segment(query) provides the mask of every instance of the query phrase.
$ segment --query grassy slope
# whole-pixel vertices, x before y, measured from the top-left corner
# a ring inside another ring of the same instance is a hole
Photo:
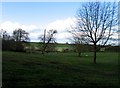
[[[87,52],[88,56],[83,55],[82,57],[76,57],[78,56],[74,53],[55,53],[47,54],[44,56],[43,56],[39,54],[28,54],[24,53],[8,52],[3,52],[3,88],[21,88],[25,87],[30,88],[28,87],[40,88],[40,86],[56,86],[54,85],[60,86],[58,85],[65,86],[82,86],[82,88],[88,87],[103,88],[111,87],[112,88],[117,88],[118,84],[118,57],[117,53],[98,53],[97,56],[98,56],[97,61],[98,62],[96,65],[92,63],[92,54]]]

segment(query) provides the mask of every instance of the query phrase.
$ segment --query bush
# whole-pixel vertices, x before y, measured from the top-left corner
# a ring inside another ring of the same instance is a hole
[[[24,46],[22,42],[16,42],[13,40],[2,40],[2,50],[5,51],[11,51],[24,52],[25,51]]]

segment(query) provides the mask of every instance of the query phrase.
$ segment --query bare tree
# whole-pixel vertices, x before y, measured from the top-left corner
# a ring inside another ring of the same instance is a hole
[[[93,62],[96,63],[96,51],[97,53],[96,48],[97,44],[99,43],[104,46],[108,41],[112,34],[112,27],[116,25],[117,23],[117,8],[116,3],[110,2],[87,2],[89,3],[84,3],[80,9],[78,11],[78,15],[76,27],[75,27],[73,32],[74,32],[77,37],[80,37],[80,35],[84,35],[85,37],[83,38],[87,38],[87,42],[92,43],[94,47],[93,49],[94,53],[94,55]]]
[[[16,42],[22,42],[29,41],[30,40],[28,36],[30,34],[24,30],[23,31],[20,27],[19,29],[13,31],[13,37]]]
[[[7,33],[8,32],[2,29],[0,31],[0,38],[2,38],[2,40],[10,40],[10,35]]]
[[[71,42],[73,43],[72,46],[74,46],[75,49],[78,54],[78,56],[81,56],[81,52],[82,53],[86,50],[86,46],[88,43],[89,42],[85,40],[87,40],[86,36],[82,35],[83,34],[79,35],[79,33],[75,32],[75,30],[71,31],[68,32],[72,34],[72,38],[70,38]]]
[[[29,36],[28,38],[29,33],[24,30],[23,31],[20,27],[19,29],[13,31],[13,36],[12,36],[16,44],[16,51],[24,51],[24,47],[26,46],[23,45],[23,41],[24,43],[28,43],[29,40],[30,42]]]
[[[39,37],[40,41],[44,42],[43,43],[42,50],[42,54],[44,54],[46,50],[46,49],[51,42],[53,44],[56,43],[55,40],[55,35],[57,32],[57,30],[53,30],[53,29],[48,31],[46,35],[46,28],[44,31],[44,35],[42,35]]]

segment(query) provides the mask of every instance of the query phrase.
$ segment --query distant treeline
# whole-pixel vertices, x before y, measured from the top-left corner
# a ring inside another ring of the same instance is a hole
[[[30,48],[30,46],[34,46],[34,50],[36,50],[40,51],[40,49],[42,45],[42,43],[34,42],[27,42],[21,41],[23,42],[17,42],[11,39],[12,40],[2,40],[2,50],[5,51],[14,51],[23,52],[27,52],[25,51],[29,49],[26,49],[26,47]],[[58,52],[61,47],[61,51],[59,52],[77,52],[75,48],[73,47],[77,45],[71,44],[61,44],[57,43],[54,47],[54,48],[51,49],[50,47],[48,50],[48,52]],[[120,47],[119,46],[115,46],[107,45],[103,47],[104,46],[97,45],[97,52],[101,51],[102,52],[106,52],[104,51],[109,52],[119,52],[120,51]],[[82,45],[83,48],[84,46],[83,52],[93,52],[93,45]],[[36,49],[37,46],[38,49]]]
[[[1,30],[0,34],[0,38],[2,41],[2,50],[5,51],[6,50],[7,51],[11,51],[24,52],[25,50],[25,44],[28,43],[29,43],[29,39],[28,34],[27,32],[21,29],[18,29],[14,30],[12,35],[11,36],[6,32],[8,31]]]
[[[25,52],[41,51],[44,49],[42,48],[46,45],[42,42],[36,43],[37,42],[32,42],[28,41],[30,40],[28,36],[29,32],[28,34],[25,30],[19,29],[13,31],[13,35],[11,37],[6,31],[2,30],[0,31],[2,31],[0,35],[0,39],[2,40],[2,50],[5,51],[10,51]],[[52,43],[48,43],[46,48],[45,51],[46,52],[76,52],[80,53],[85,52],[91,52],[95,49],[93,49],[93,45],[87,44],[72,44],[64,43],[66,44]],[[97,45],[97,52],[102,51],[102,52],[105,51],[114,52],[118,52],[120,51],[120,47],[119,46],[115,46],[107,45],[105,46]]]
[[[101,51],[102,52],[119,52],[120,50],[120,46],[119,46],[105,45],[106,46],[97,45],[97,52]],[[88,45],[90,44],[86,45],[82,45],[83,49],[84,47],[83,52],[93,52],[93,45]],[[74,46],[76,45],[72,44],[70,45]]]
[[[2,50],[5,51],[14,51],[21,52],[25,52],[25,48],[24,48],[26,43],[24,42],[17,42],[13,40],[2,40]]]

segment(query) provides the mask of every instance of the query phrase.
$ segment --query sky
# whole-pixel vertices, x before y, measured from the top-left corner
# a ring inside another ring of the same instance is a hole
[[[75,19],[76,13],[79,8],[81,4],[82,3],[74,2],[75,3],[71,2],[2,2],[2,22],[1,26],[4,30],[8,30],[6,31],[11,34],[13,30],[14,30],[20,27],[25,30],[29,32],[31,41],[39,41],[38,38],[40,34],[42,34],[44,29],[48,30],[52,29],[56,29],[58,32],[57,37],[57,41],[61,43],[63,42],[67,42],[67,38],[66,36],[68,35],[67,31],[71,24],[73,24]]]
[[[68,31],[70,28],[70,26],[74,24],[76,20],[77,12],[81,5],[81,2],[14,2],[14,0],[10,1],[12,2],[7,2],[8,1],[6,0],[2,0],[5,1],[7,1],[5,2],[0,3],[1,4],[2,4],[1,8],[2,8],[2,16],[2,21],[0,21],[0,29],[4,29],[5,30],[11,35],[12,35],[13,30],[20,28],[21,28],[26,31],[29,32],[29,36],[31,40],[31,42],[39,42],[39,41],[38,37],[42,34],[43,34],[44,29],[48,30],[53,29],[57,30],[58,32],[56,36],[56,39],[58,43],[64,43],[69,42],[70,35],[68,32]]]

